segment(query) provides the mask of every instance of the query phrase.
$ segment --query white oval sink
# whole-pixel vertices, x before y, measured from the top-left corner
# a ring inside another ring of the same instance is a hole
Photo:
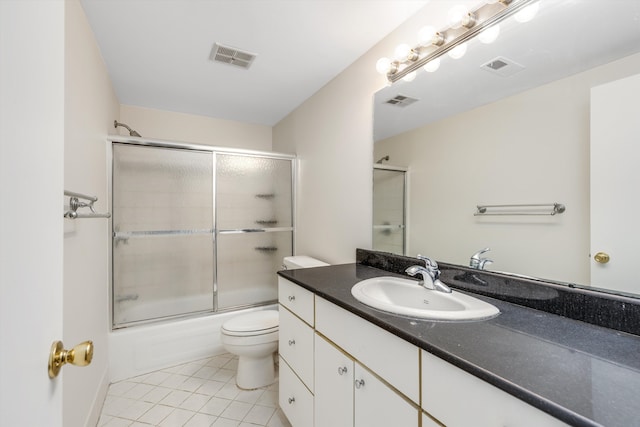
[[[400,315],[435,320],[478,320],[490,318],[499,314],[499,310],[494,306],[486,302],[454,290],[450,293],[446,293],[427,289],[421,285],[417,281],[395,277],[384,276],[361,281],[352,287],[351,293],[357,300],[371,307],[387,312]]]

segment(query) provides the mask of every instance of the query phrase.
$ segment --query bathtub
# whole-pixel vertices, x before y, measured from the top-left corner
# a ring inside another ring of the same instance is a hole
[[[186,319],[182,319],[152,324],[140,325],[112,331],[109,335],[109,374],[110,382],[114,382],[195,360],[208,357],[225,352],[220,339],[220,330],[224,321],[239,314],[268,309],[277,309],[277,304],[248,309],[221,313]]]

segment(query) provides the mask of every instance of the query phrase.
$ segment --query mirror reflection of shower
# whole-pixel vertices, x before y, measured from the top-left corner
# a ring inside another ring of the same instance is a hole
[[[374,250],[403,254],[407,254],[406,239],[406,213],[407,169],[381,163],[389,160],[389,156],[384,156],[373,165],[373,234],[372,245]]]

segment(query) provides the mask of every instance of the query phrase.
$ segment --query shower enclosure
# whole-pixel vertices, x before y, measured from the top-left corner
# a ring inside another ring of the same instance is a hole
[[[273,303],[277,300],[277,282],[275,272],[280,268],[282,258],[293,253],[293,186],[294,160],[292,156],[242,151],[226,151],[211,147],[170,144],[140,144],[114,142],[112,177],[112,322],[114,328],[155,320],[223,311]]]
[[[373,169],[373,249],[375,250],[400,254],[406,254],[406,196],[407,186],[406,169],[389,165],[375,164]]]

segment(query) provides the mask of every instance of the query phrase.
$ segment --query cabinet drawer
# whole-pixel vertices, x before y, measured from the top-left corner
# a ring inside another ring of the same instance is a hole
[[[419,404],[419,382],[420,378],[419,369],[419,352],[417,347],[357,316],[319,297],[316,297],[316,330],[328,337],[353,357],[386,381],[414,402]]]
[[[314,330],[286,309],[287,308],[280,308],[279,329],[279,353],[307,386],[310,390],[314,391],[314,377],[313,373],[314,363]]]
[[[551,427],[568,427],[565,423],[466,372],[427,352],[422,350],[422,383],[423,409],[448,427],[485,426]],[[464,410],[460,410],[462,401]]]
[[[313,426],[313,396],[310,391],[306,388],[287,364],[281,357],[279,367],[279,405],[293,427],[308,427]]]
[[[314,294],[307,290],[279,276],[278,277],[278,291],[279,303],[289,309],[308,324],[314,327]]]

